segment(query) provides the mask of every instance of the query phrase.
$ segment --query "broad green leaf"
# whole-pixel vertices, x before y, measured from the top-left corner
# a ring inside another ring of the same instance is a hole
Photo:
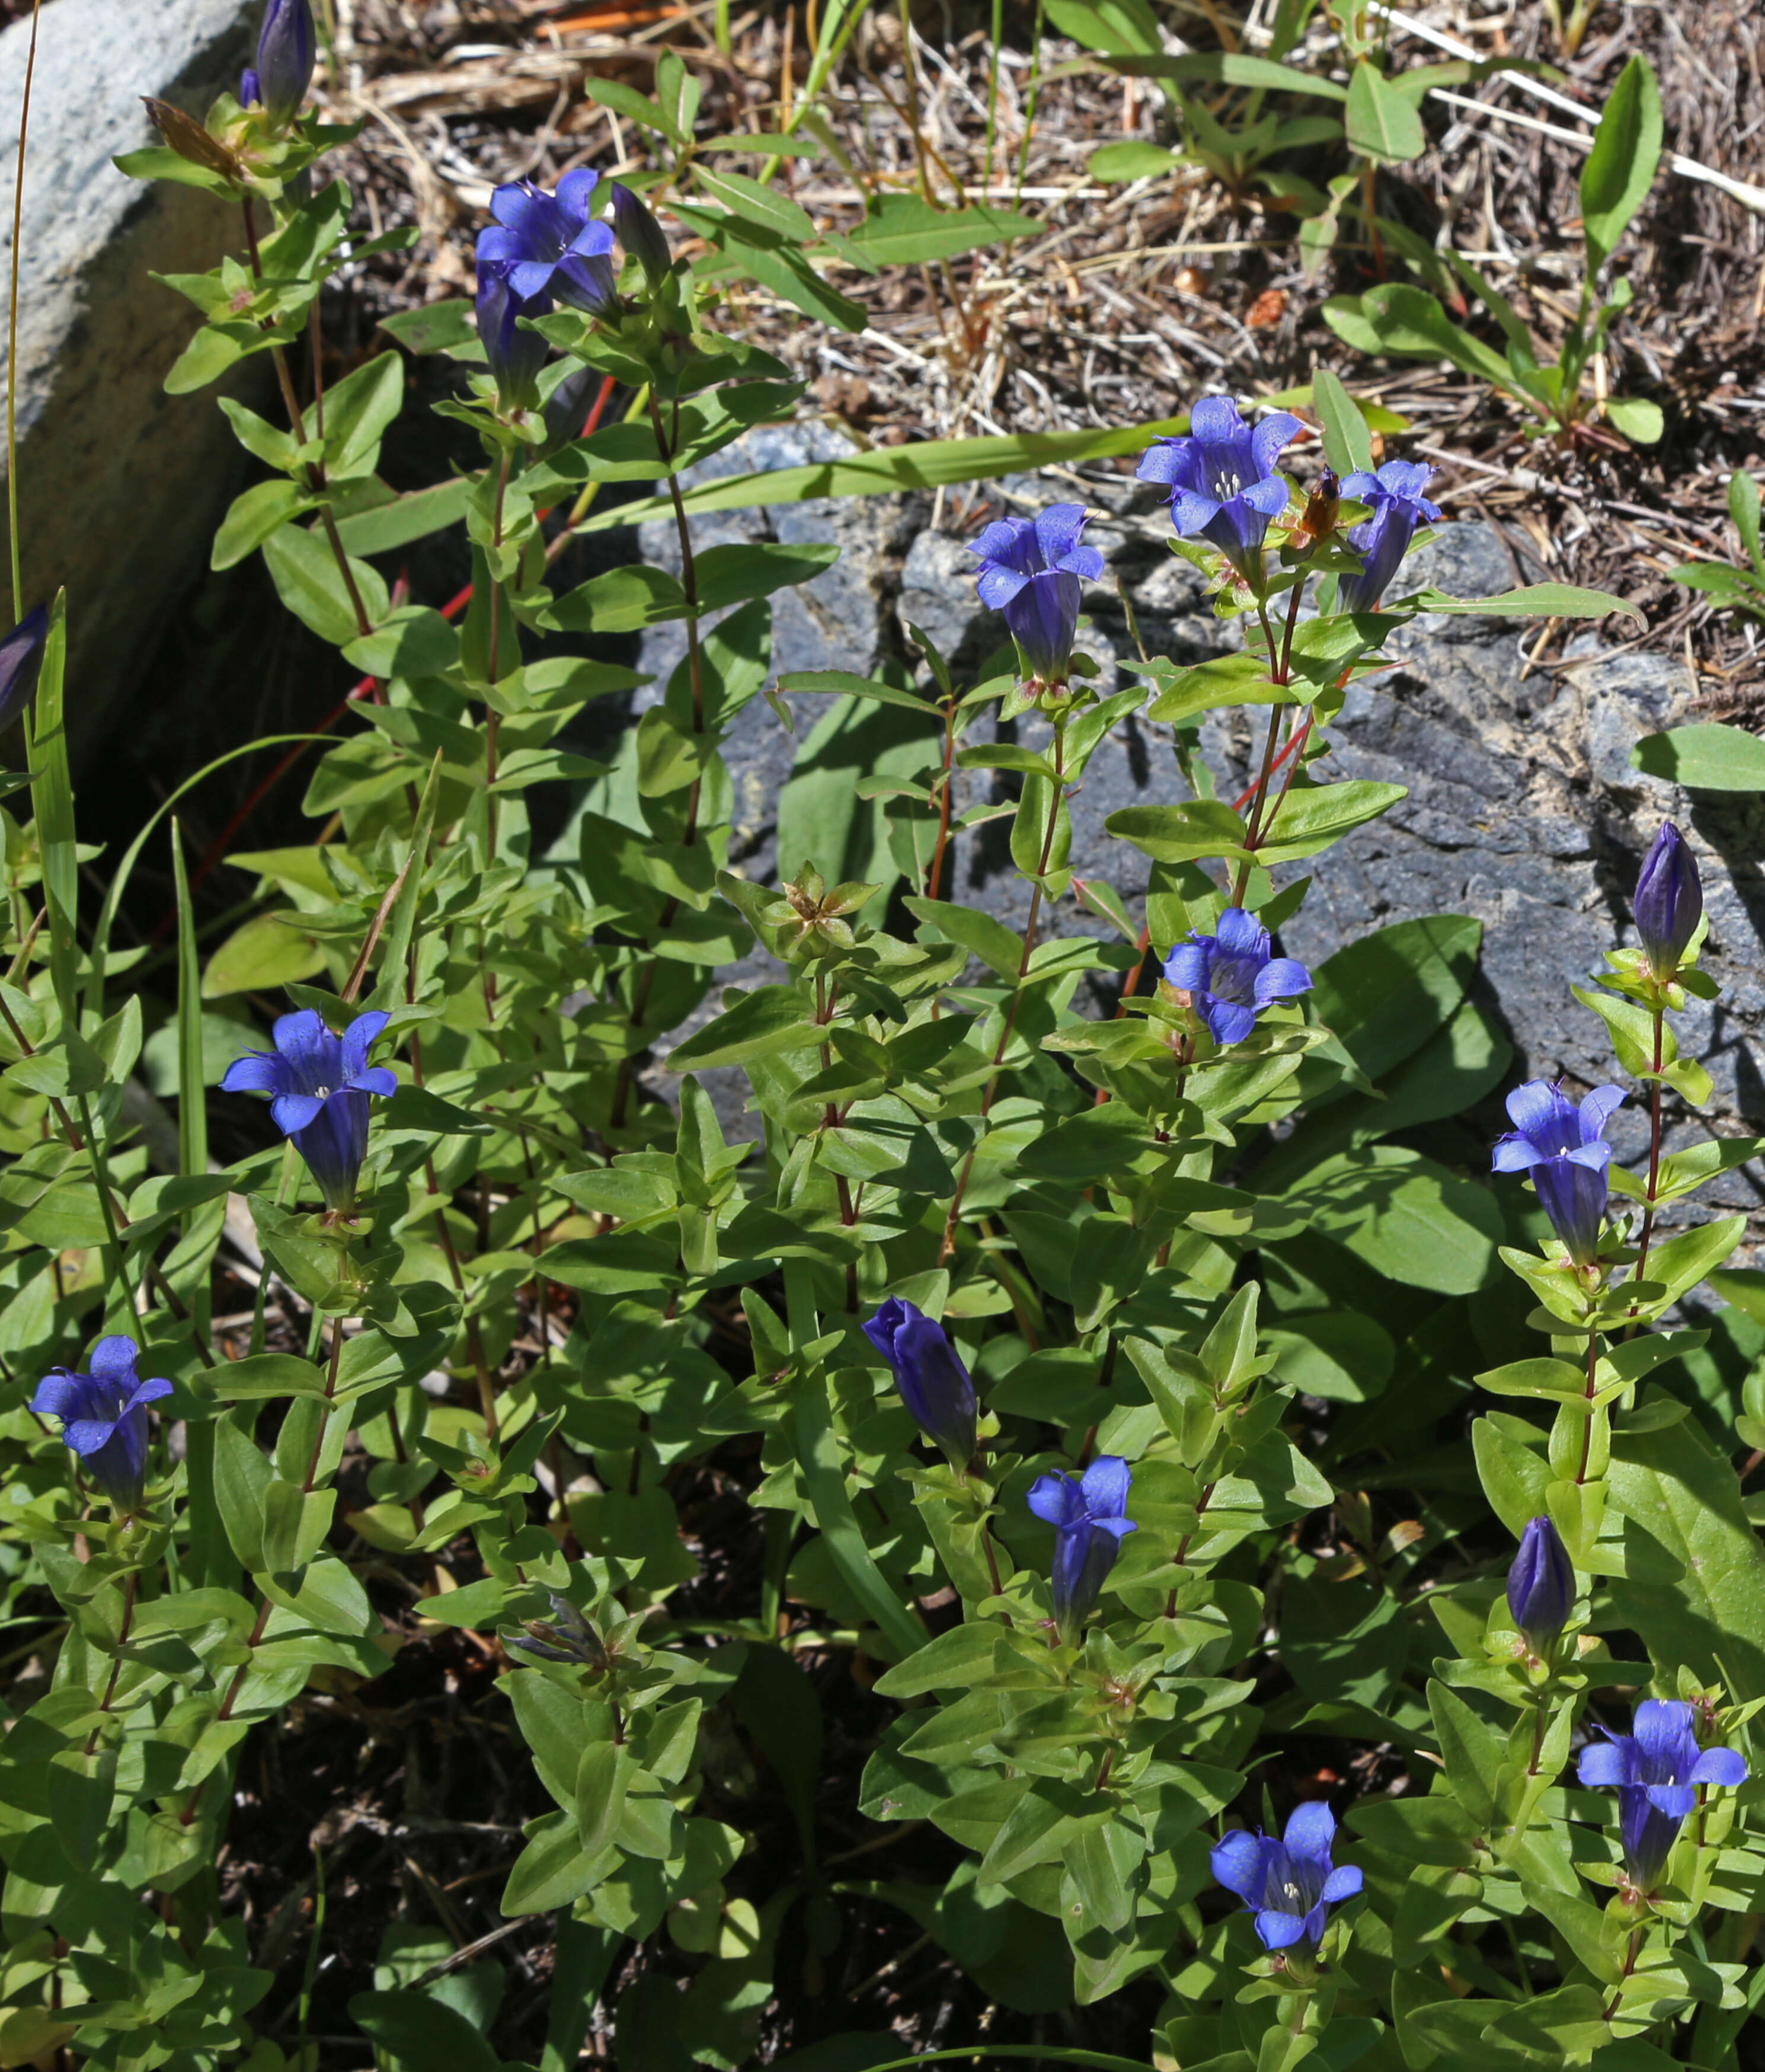
[[[500,2062],[477,2025],[456,2008],[425,1992],[410,1990],[357,1993],[348,2003],[349,2018],[404,2072],[430,2072],[444,2065],[452,2072],[500,2072]]]
[[[848,1493],[839,1447],[832,1429],[827,1383],[813,1372],[797,1388],[794,1418],[798,1455],[822,1536],[843,1579],[900,1660],[916,1653],[929,1637],[883,1576],[864,1539]],[[801,1270],[797,1262],[790,1262],[786,1272]]]
[[[1311,1208],[1316,1227],[1390,1278],[1408,1285],[1450,1294],[1469,1294],[1484,1285],[1503,1228],[1501,1212],[1488,1188],[1456,1176],[1418,1153],[1397,1146],[1377,1145],[1344,1154],[1315,1170],[1291,1197]]]
[[[876,199],[864,223],[851,233],[851,242],[879,265],[927,264],[1040,233],[1044,225],[1026,215],[977,205],[954,210],[934,208],[916,193],[894,191]]]
[[[1745,551],[1758,576],[1765,580],[1765,551],[1761,549],[1761,495],[1757,483],[1747,470],[1738,469],[1730,476],[1727,500],[1729,513],[1739,534]]]
[[[815,226],[807,213],[781,192],[744,175],[729,171],[715,172],[701,165],[694,169],[697,186],[712,199],[752,223],[780,236],[805,245],[817,236]]]
[[[1765,791],[1765,739],[1737,726],[1701,722],[1644,737],[1631,751],[1632,767],[1695,791]]]
[[[1421,610],[1448,615],[1488,615],[1567,618],[1599,618],[1614,614],[1627,615],[1640,624],[1645,623],[1640,610],[1627,601],[1608,593],[1557,583],[1543,583],[1524,587],[1481,599],[1458,599],[1430,589],[1421,592],[1415,601]]]
[[[1409,98],[1391,84],[1373,60],[1364,57],[1355,64],[1351,74],[1345,112],[1347,139],[1352,150],[1382,163],[1403,163],[1420,156],[1426,146],[1426,138],[1418,111]]]
[[[1630,56],[1606,105],[1582,173],[1580,194],[1589,282],[1612,253],[1652,183],[1662,149],[1663,118],[1658,86],[1648,60],[1637,51]]]
[[[1102,55],[1160,55],[1164,48],[1157,18],[1148,0],[1046,0],[1045,14],[1057,31],[1089,50]]]
[[[683,1071],[744,1063],[786,1052],[812,1048],[823,1040],[823,1032],[814,1022],[812,1005],[796,985],[772,985],[755,988],[671,1051],[667,1063],[671,1071]]]
[[[229,568],[247,557],[284,525],[317,508],[318,501],[292,479],[278,477],[255,485],[234,500],[215,536],[210,567],[216,571]]]
[[[1280,804],[1257,851],[1263,863],[1295,861],[1315,854],[1354,828],[1375,819],[1408,794],[1406,787],[1364,779],[1352,779],[1320,787],[1295,783]]]
[[[1174,864],[1208,858],[1241,857],[1246,830],[1242,818],[1221,800],[1192,800],[1176,804],[1126,808],[1109,816],[1105,823],[1106,832],[1130,843],[1158,863]]]
[[[1328,299],[1322,311],[1331,328],[1358,351],[1373,356],[1383,353],[1446,360],[1500,389],[1508,390],[1514,385],[1512,371],[1504,358],[1454,323],[1435,295],[1406,283],[1385,283],[1358,297],[1340,295]]]
[[[1143,139],[1131,139],[1102,146],[1094,151],[1086,163],[1086,171],[1091,179],[1109,183],[1129,182],[1169,173],[1184,162],[1180,154]]]
[[[1312,383],[1315,406],[1321,424],[1326,458],[1339,479],[1355,471],[1370,471],[1375,464],[1370,432],[1365,417],[1338,377],[1328,368],[1320,368]]]
[[[325,968],[325,956],[314,938],[272,915],[260,915],[244,923],[223,943],[211,958],[203,976],[201,994],[204,999],[222,998],[244,993],[270,990],[315,975]]]
[[[264,557],[284,606],[328,644],[340,648],[355,639],[361,630],[334,555],[322,532],[285,525],[263,544]],[[371,626],[384,618],[389,607],[385,582],[370,565],[351,557],[348,564]]]
[[[1015,982],[1024,960],[1023,940],[995,918],[980,909],[950,902],[910,896],[903,902],[909,911],[942,939],[954,943],[982,960],[1000,977]]]

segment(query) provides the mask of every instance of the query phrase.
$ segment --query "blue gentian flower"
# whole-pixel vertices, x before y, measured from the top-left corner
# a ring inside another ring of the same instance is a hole
[[[988,524],[970,547],[981,561],[977,587],[982,604],[1003,613],[1030,676],[1045,683],[1061,684],[1066,680],[1080,606],[1082,579],[1096,581],[1104,573],[1102,553],[1080,540],[1089,515],[1081,504],[1049,505],[1033,520],[1013,516]]]
[[[240,109],[247,109],[259,103],[262,98],[258,74],[254,68],[248,67],[241,73],[238,98]]]
[[[1507,1600],[1515,1626],[1534,1654],[1544,1654],[1560,1636],[1575,1603],[1576,1586],[1574,1564],[1555,1526],[1548,1517],[1538,1516],[1528,1522],[1507,1578]]]
[[[1288,485],[1274,471],[1275,458],[1301,428],[1299,419],[1285,412],[1270,413],[1252,429],[1246,426],[1231,399],[1223,395],[1204,397],[1191,409],[1189,435],[1159,438],[1141,458],[1137,476],[1169,485],[1173,523],[1180,537],[1202,536],[1220,549],[1241,574],[1253,581],[1260,572],[1261,550],[1269,520],[1281,514],[1289,500]]]
[[[1121,1457],[1098,1456],[1079,1477],[1061,1471],[1043,1474],[1028,1492],[1027,1504],[1034,1515],[1056,1527],[1057,1540],[1051,1576],[1055,1623],[1061,1642],[1073,1646],[1119,1555],[1121,1539],[1139,1528],[1123,1515],[1131,1490],[1131,1472]]]
[[[1657,1886],[1683,1822],[1697,1803],[1697,1786],[1737,1786],[1747,1778],[1747,1766],[1739,1753],[1723,1747],[1700,1751],[1694,1733],[1693,1708],[1683,1702],[1652,1700],[1642,1701],[1635,1710],[1632,1734],[1617,1734],[1602,1729],[1605,1741],[1591,1743],[1581,1752],[1578,1774],[1583,1786],[1619,1789],[1621,1839],[1626,1866],[1632,1883],[1645,1894]]]
[[[599,176],[591,169],[579,168],[564,175],[554,195],[524,180],[498,187],[490,204],[495,225],[479,233],[475,254],[481,271],[487,265],[497,266],[515,294],[527,302],[545,294],[589,314],[605,314],[618,307],[611,253],[614,233],[606,224],[593,220],[589,212]]]
[[[316,31],[310,0],[269,0],[262,23],[253,74],[247,75],[273,125],[285,128],[297,112],[311,81],[316,60]]]
[[[1694,857],[1675,824],[1664,820],[1645,858],[1637,885],[1633,910],[1639,938],[1655,980],[1664,983],[1673,977],[1704,913],[1700,874]]]
[[[1233,906],[1222,912],[1215,935],[1194,934],[1173,947],[1165,961],[1163,976],[1168,984],[1188,993],[1217,1044],[1235,1045],[1250,1035],[1262,1010],[1311,989],[1309,971],[1295,960],[1271,956],[1270,933],[1246,911]]]
[[[1215,1880],[1239,1897],[1255,1918],[1255,1929],[1266,1949],[1279,1951],[1300,1945],[1314,1951],[1321,1939],[1331,1907],[1361,1892],[1363,1873],[1355,1866],[1333,1867],[1332,1856],[1336,1822],[1328,1803],[1311,1800],[1295,1807],[1280,1839],[1241,1829],[1228,1832],[1209,1853]]]
[[[1439,520],[1440,510],[1422,495],[1434,471],[1430,466],[1394,459],[1385,462],[1374,473],[1357,471],[1341,482],[1341,495],[1373,506],[1371,516],[1348,530],[1347,541],[1362,553],[1364,565],[1360,574],[1340,578],[1338,605],[1345,612],[1374,610],[1398,572],[1419,524]]]
[[[367,1143],[370,1095],[392,1095],[398,1083],[388,1068],[367,1064],[368,1049],[388,1022],[388,1014],[376,1011],[360,1014],[340,1036],[328,1030],[317,1013],[310,1009],[281,1017],[273,1026],[273,1051],[251,1053],[230,1064],[221,1082],[223,1091],[270,1093],[272,1118],[285,1135],[292,1138],[331,1210],[350,1207]]]
[[[976,1397],[971,1377],[942,1326],[910,1302],[891,1296],[881,1304],[873,1318],[863,1326],[864,1333],[893,1371],[901,1396],[924,1433],[942,1448],[958,1470],[966,1468],[976,1450]]]
[[[0,642],[0,733],[16,722],[31,698],[38,680],[49,621],[48,608],[39,604]]]
[[[551,297],[543,293],[525,299],[515,292],[501,266],[480,257],[477,269],[476,316],[479,337],[496,384],[500,405],[504,410],[532,409],[538,403],[537,380],[549,352],[547,340],[538,331],[523,327],[517,319],[548,315],[554,306]],[[480,245],[495,233],[488,230],[480,234]]]
[[[1587,1264],[1596,1256],[1608,1194],[1607,1172],[1611,1152],[1603,1135],[1611,1116],[1625,1096],[1612,1086],[1595,1088],[1578,1105],[1564,1095],[1559,1085],[1537,1079],[1512,1091],[1504,1104],[1516,1130],[1500,1138],[1493,1148],[1492,1170],[1498,1172],[1529,1172],[1541,1202],[1558,1238],[1576,1264]]]
[[[670,273],[672,260],[667,238],[655,217],[634,191],[615,181],[610,186],[614,224],[618,241],[627,253],[638,260],[651,290],[657,288]]]
[[[172,1384],[164,1379],[138,1379],[136,1368],[140,1350],[135,1340],[116,1334],[101,1338],[92,1354],[89,1373],[55,1368],[43,1378],[30,1402],[35,1412],[60,1420],[64,1442],[80,1457],[85,1471],[104,1491],[121,1517],[132,1516],[141,1507],[149,1441],[148,1404],[172,1394]]]

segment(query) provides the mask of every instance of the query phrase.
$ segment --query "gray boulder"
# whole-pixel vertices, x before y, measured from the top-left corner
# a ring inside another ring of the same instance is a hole
[[[259,0],[53,0],[42,12],[28,134],[20,258],[18,388],[20,518],[26,608],[68,588],[71,640],[68,706],[76,754],[97,746],[108,715],[131,687],[169,608],[206,555],[215,523],[236,483],[232,437],[211,397],[167,397],[161,384],[194,327],[195,313],[182,297],[146,279],[148,271],[202,271],[240,240],[236,212],[194,188],[134,183],[115,170],[112,157],[157,141],[139,97],[150,93],[203,116],[215,94],[236,80],[252,47]],[[30,23],[23,19],[0,33],[0,268],[9,272],[15,178]]]

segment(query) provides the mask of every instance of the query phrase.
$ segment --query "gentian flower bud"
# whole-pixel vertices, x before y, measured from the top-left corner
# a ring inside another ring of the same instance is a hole
[[[976,588],[982,604],[1003,613],[1031,677],[1057,685],[1066,680],[1079,611],[1082,579],[1098,580],[1104,570],[1102,554],[1080,540],[1089,515],[1080,504],[1049,506],[1033,520],[1014,516],[989,524],[969,549],[982,560]]]
[[[1221,551],[1246,580],[1254,582],[1260,576],[1262,549],[1269,520],[1281,514],[1288,500],[1287,484],[1274,471],[1274,459],[1302,427],[1299,419],[1288,413],[1270,413],[1252,429],[1245,425],[1229,397],[1204,397],[1191,409],[1189,435],[1159,438],[1141,458],[1137,477],[1168,484],[1173,523],[1180,537],[1203,536]]]
[[[241,73],[238,98],[240,109],[245,109],[259,104],[262,98],[258,74],[254,68],[248,67]]]
[[[1240,1897],[1255,1918],[1256,1931],[1265,1947],[1274,1951],[1301,1946],[1315,1951],[1322,1937],[1331,1907],[1361,1893],[1364,1875],[1356,1866],[1334,1867],[1332,1860],[1336,1823],[1328,1803],[1311,1800],[1295,1807],[1280,1839],[1241,1829],[1229,1832],[1211,1851],[1210,1865],[1217,1881]]]
[[[310,0],[268,0],[257,47],[254,85],[271,122],[277,130],[285,127],[298,109],[310,85],[316,62],[317,39]]]
[[[1644,860],[1636,890],[1633,910],[1638,935],[1654,978],[1663,984],[1672,979],[1703,915],[1703,900],[1700,875],[1692,853],[1674,823],[1664,821]]]
[[[48,608],[40,605],[34,608],[3,639],[0,639],[0,733],[11,726],[29,702],[37,684],[49,621]]]
[[[958,1471],[965,1468],[975,1453],[977,1405],[972,1380],[942,1326],[909,1302],[891,1296],[863,1327],[864,1334],[893,1370],[901,1398],[926,1435],[942,1447]]]
[[[591,315],[609,315],[618,308],[612,259],[614,232],[606,224],[592,220],[589,212],[598,176],[593,170],[580,168],[566,175],[552,195],[527,179],[498,187],[490,202],[495,225],[479,232],[475,254],[481,275],[487,263],[498,266],[515,294],[527,302],[546,295]]]
[[[1619,1794],[1620,1832],[1626,1867],[1633,1885],[1646,1894],[1657,1887],[1683,1822],[1697,1804],[1697,1786],[1738,1786],[1749,1774],[1740,1753],[1722,1747],[1700,1751],[1695,1737],[1692,1707],[1682,1702],[1650,1700],[1636,1706],[1632,1735],[1617,1734],[1601,1728],[1606,1741],[1589,1744],[1581,1753],[1578,1772],[1580,1782],[1591,1787],[1616,1786]]]
[[[1529,1171],[1541,1203],[1573,1261],[1587,1264],[1596,1256],[1608,1194],[1607,1172],[1611,1152],[1603,1135],[1611,1116],[1625,1096],[1611,1086],[1594,1089],[1577,1106],[1554,1084],[1538,1079],[1511,1092],[1505,1104],[1516,1130],[1499,1139],[1493,1149],[1492,1170],[1500,1172]]]
[[[658,221],[638,195],[622,183],[614,181],[610,188],[614,228],[619,242],[627,253],[638,260],[651,290],[659,287],[671,271],[672,261],[667,240]]]
[[[538,403],[536,381],[550,350],[544,337],[536,331],[522,327],[518,319],[549,314],[553,306],[550,296],[543,292],[525,300],[511,288],[504,267],[480,254],[477,270],[476,314],[479,337],[497,386],[499,402],[504,411],[532,409]]]
[[[1560,1637],[1574,1604],[1575,1578],[1573,1563],[1553,1521],[1542,1515],[1529,1521],[1507,1578],[1507,1599],[1515,1626],[1534,1654],[1544,1655]]]
[[[1032,1513],[1056,1527],[1057,1540],[1051,1576],[1055,1623],[1062,1643],[1074,1646],[1119,1552],[1121,1539],[1139,1528],[1124,1515],[1132,1478],[1127,1462],[1119,1457],[1098,1456],[1079,1477],[1057,1471],[1041,1476],[1028,1493],[1027,1503]]]
[[[388,1024],[388,1014],[376,1011],[358,1015],[340,1037],[326,1028],[317,1013],[310,1009],[280,1018],[273,1026],[273,1051],[248,1054],[229,1065],[221,1083],[224,1092],[260,1092],[272,1095],[271,1115],[277,1127],[291,1137],[332,1211],[351,1207],[367,1144],[370,1096],[394,1094],[398,1083],[389,1069],[367,1064],[368,1048]]]
[[[141,1507],[149,1439],[147,1404],[172,1394],[171,1383],[163,1379],[138,1379],[135,1371],[140,1350],[133,1338],[117,1334],[101,1339],[92,1352],[89,1374],[56,1368],[43,1376],[29,1405],[39,1416],[53,1416],[62,1422],[64,1442],[80,1457],[85,1471],[108,1496],[119,1517],[130,1517]]]
[[[1251,1034],[1261,1011],[1311,989],[1309,971],[1295,960],[1271,956],[1270,933],[1246,911],[1233,906],[1221,915],[1215,935],[1194,934],[1172,948],[1163,968],[1165,982],[1189,993],[1192,1005],[1203,1017],[1215,1042],[1223,1046],[1239,1043]]]
[[[1339,606],[1348,613],[1374,610],[1397,574],[1419,524],[1439,519],[1440,510],[1421,494],[1434,472],[1427,465],[1395,460],[1384,463],[1375,474],[1358,471],[1343,479],[1342,494],[1373,507],[1371,517],[1348,530],[1347,541],[1362,553],[1364,565],[1360,574],[1340,578]]]

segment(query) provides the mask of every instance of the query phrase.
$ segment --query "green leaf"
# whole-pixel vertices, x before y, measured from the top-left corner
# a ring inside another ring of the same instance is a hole
[[[264,1353],[229,1362],[215,1370],[210,1383],[215,1398],[224,1403],[299,1396],[322,1396],[325,1391],[325,1374],[314,1363],[287,1353]]]
[[[803,992],[794,985],[776,985],[757,987],[741,996],[733,1005],[671,1051],[667,1063],[670,1071],[683,1071],[744,1063],[769,1056],[814,1047],[823,1040],[823,1032],[814,1022],[812,1008]]]
[[[213,1000],[244,993],[269,990],[312,976],[326,968],[324,954],[314,938],[272,915],[259,915],[232,933],[211,959],[203,977],[202,997]]]
[[[1608,397],[1604,406],[1604,413],[1615,429],[1634,445],[1658,444],[1664,432],[1664,417],[1660,405],[1646,398]]]
[[[1023,940],[993,916],[976,907],[911,895],[902,902],[909,911],[942,939],[954,943],[981,960],[1000,977],[1015,982],[1024,960]]]
[[[1557,583],[1531,585],[1482,599],[1457,599],[1431,589],[1422,590],[1415,601],[1421,610],[1448,615],[1488,615],[1572,618],[1599,618],[1614,614],[1624,615],[1644,625],[1642,611],[1628,602],[1608,593]]]
[[[216,533],[211,556],[211,569],[219,571],[234,565],[255,551],[284,525],[318,507],[318,500],[293,479],[284,477],[257,483],[234,500]]]
[[[1314,401],[1322,428],[1326,458],[1339,479],[1355,471],[1370,471],[1375,463],[1369,428],[1361,410],[1338,377],[1328,368],[1319,368],[1312,381]]]
[[[1658,166],[1663,138],[1663,117],[1658,86],[1648,61],[1639,53],[1631,55],[1607,103],[1582,172],[1580,191],[1589,282],[1612,253],[1652,183]]]
[[[1109,815],[1104,824],[1108,833],[1126,841],[1156,862],[1172,864],[1215,857],[1236,858],[1245,854],[1242,845],[1246,832],[1242,819],[1222,801],[1192,800],[1172,805],[1131,807]]]
[[[1148,0],[1046,0],[1045,14],[1057,32],[1089,50],[1104,55],[1162,55],[1164,45],[1156,17]]]
[[[1387,1276],[1409,1285],[1451,1295],[1475,1293],[1486,1281],[1503,1228],[1502,1213],[1488,1188],[1455,1175],[1432,1161],[1401,1146],[1375,1145],[1325,1161],[1289,1198],[1310,1207],[1316,1226]]]
[[[264,542],[264,557],[282,602],[290,612],[329,644],[339,648],[356,638],[359,629],[352,603],[329,545],[322,533],[285,525]],[[384,618],[389,606],[385,582],[370,565],[351,557],[349,566],[371,624]]]
[[[1265,864],[1295,861],[1316,853],[1356,828],[1374,820],[1407,795],[1407,787],[1365,779],[1353,779],[1316,787],[1295,783],[1282,802],[1257,849],[1258,859]]]
[[[1756,480],[1745,470],[1736,470],[1729,479],[1727,501],[1730,515],[1740,536],[1744,549],[1759,577],[1765,581],[1765,552],[1761,549],[1761,495]]]
[[[1701,722],[1644,737],[1631,751],[1632,767],[1695,791],[1765,791],[1765,740],[1738,726]]]
[[[441,675],[459,664],[460,636],[437,610],[419,606],[404,606],[391,613],[367,637],[353,639],[343,649],[344,659],[353,667],[384,681],[397,678],[408,680]]]
[[[380,327],[416,356],[422,356],[478,343],[472,302],[457,298],[397,312],[382,319]]]
[[[1086,163],[1086,172],[1092,179],[1106,183],[1124,183],[1169,173],[1184,162],[1180,154],[1143,139],[1131,139],[1102,146],[1094,151]]]
[[[1347,139],[1352,150],[1383,164],[1405,162],[1420,156],[1426,146],[1426,138],[1418,111],[1408,97],[1396,89],[1371,60],[1362,58],[1357,62],[1351,74],[1345,112]]]
[[[637,1766],[622,1749],[610,1741],[592,1741],[582,1749],[577,1771],[575,1806],[578,1844],[585,1856],[593,1857],[612,1842],[622,1819],[632,1776]]]
[[[864,223],[850,234],[852,245],[879,265],[929,264],[1041,232],[1044,225],[1028,216],[977,205],[955,210],[935,208],[917,193],[893,191],[874,200]]]
[[[357,1994],[348,2001],[348,2013],[358,2027],[404,2072],[433,2072],[443,2065],[452,2072],[501,2072],[500,2062],[477,2025],[454,2008],[422,1992],[400,1990]]]
[[[905,1607],[879,1569],[859,1527],[846,1486],[845,1472],[832,1428],[827,1385],[819,1374],[811,1374],[796,1392],[794,1420],[798,1456],[822,1537],[844,1581],[901,1661],[918,1651],[929,1638],[924,1628]],[[801,1262],[790,1261],[786,1272],[802,1271]]]
[[[465,515],[475,479],[467,475],[424,489],[400,495],[338,521],[338,530],[347,552],[354,556],[384,553],[459,524]]]
[[[1513,388],[1513,376],[1506,360],[1454,323],[1437,298],[1425,290],[1402,282],[1383,284],[1358,297],[1336,296],[1325,302],[1323,312],[1331,328],[1357,350],[1373,356],[1383,353],[1447,360],[1463,370],[1504,391]]]
[[[399,413],[404,398],[404,361],[401,353],[389,351],[354,369],[326,393],[324,410],[324,456],[327,475],[341,481],[370,471],[377,458],[381,438]]]
[[[849,697],[905,709],[919,714],[935,717],[935,709],[914,692],[844,671],[794,672],[778,676],[777,688],[782,693]]]

